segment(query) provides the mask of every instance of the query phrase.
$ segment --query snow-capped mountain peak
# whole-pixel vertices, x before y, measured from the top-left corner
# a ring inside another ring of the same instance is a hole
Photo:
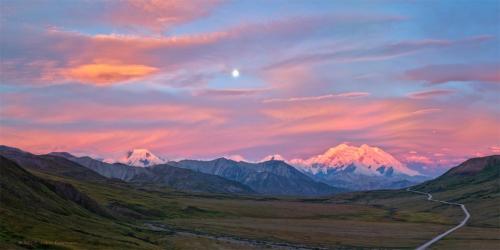
[[[162,164],[166,162],[165,160],[156,156],[148,150],[146,149],[134,149],[127,152],[124,158],[122,158],[119,162],[129,165],[139,167],[147,167],[155,165]]]
[[[286,160],[282,155],[278,154],[272,154],[274,155],[269,155],[261,159],[259,162],[264,162],[272,160],[282,161],[286,161]]]
[[[305,160],[299,159],[295,159],[290,161],[292,164],[297,166],[304,171],[314,174],[322,173],[326,174],[330,171],[350,171],[357,174],[372,176],[403,175],[412,176],[421,175],[416,171],[410,169],[391,155],[378,147],[374,147],[364,144],[359,147],[354,146],[350,146],[346,144],[342,144],[331,148],[324,153]]]

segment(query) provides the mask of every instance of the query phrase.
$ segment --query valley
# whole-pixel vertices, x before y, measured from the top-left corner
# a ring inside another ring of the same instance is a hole
[[[105,178],[89,170],[57,156],[18,155],[14,158],[20,165],[3,156],[13,157],[3,151],[1,160],[2,171],[1,242],[3,248],[12,249],[29,247],[49,249],[86,249],[90,248],[109,249],[123,248],[146,249],[194,249],[202,247],[206,249],[317,248],[386,248],[409,249],[417,247],[459,223],[464,218],[460,208],[428,201],[423,196],[400,190],[363,191],[313,197],[218,193],[181,191],[164,186],[146,185]],[[473,175],[469,173],[465,178],[473,178],[476,183],[459,186],[456,182],[462,179],[452,171],[435,180],[415,186],[414,190],[431,191],[435,198],[464,203],[471,213],[471,218],[467,225],[434,244],[441,249],[474,248],[495,249],[500,241],[500,226],[498,221],[500,200],[498,189],[498,157],[490,161]],[[67,196],[68,191],[61,192],[54,188],[54,183],[65,183],[74,189],[78,195]],[[450,182],[456,183],[448,188],[443,187]],[[48,158],[52,164],[45,163]]]

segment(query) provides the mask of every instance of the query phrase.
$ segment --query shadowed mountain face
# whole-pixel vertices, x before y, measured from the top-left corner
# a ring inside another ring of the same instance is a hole
[[[209,192],[220,193],[247,194],[251,194],[255,193],[251,188],[238,182],[225,179],[218,176],[206,174],[190,170],[175,167],[165,164],[152,167],[134,167],[118,163],[110,164],[93,159],[89,157],[76,157],[68,153],[52,153],[50,155],[64,157],[69,160],[75,162],[92,170],[106,177],[118,179],[138,185],[153,185],[172,188],[185,191]]]
[[[84,209],[102,216],[110,217],[106,210],[93,200],[70,184],[62,182],[50,180],[46,180],[35,176],[19,166],[18,164],[0,155],[0,167],[1,165],[0,183],[2,192],[1,201],[2,207],[6,208],[26,210],[29,209],[35,209],[39,212],[46,211],[65,214],[71,212],[81,214]]]
[[[79,164],[64,158],[52,155],[36,155],[14,148],[4,146],[0,146],[0,155],[5,157],[15,162],[19,165],[26,169],[57,176],[66,177],[87,181],[107,182],[107,178]]]
[[[282,161],[273,160],[260,163],[255,163],[237,162],[223,158],[210,161],[185,160],[177,162],[168,162],[174,166],[189,169],[209,174],[216,175],[245,184],[260,193],[271,195],[324,195],[342,191],[342,189],[338,189],[313,180],[296,169]]]
[[[325,173],[321,172],[314,174],[307,172],[305,174],[318,181],[324,182],[336,187],[346,188],[352,190],[365,190],[388,189],[397,189],[412,186],[429,179],[428,177],[422,176],[412,176],[390,175],[392,169],[390,168],[384,169],[386,174],[383,176],[370,176],[357,174],[352,171],[353,168],[347,168],[340,170],[335,169],[329,170]]]
[[[82,157],[77,157],[65,152],[54,152],[49,155],[62,157],[73,162],[77,163],[106,177],[109,178],[119,179],[128,182],[132,180],[136,175],[144,174],[148,172],[145,168],[134,167],[119,163],[109,164],[86,156]]]
[[[469,159],[458,166],[451,169],[436,179],[423,183],[415,187],[421,190],[431,192],[454,189],[463,189],[467,187],[473,186],[477,189],[478,187],[485,186],[483,187],[490,186],[495,187],[496,191],[500,191],[498,183],[500,179],[500,155],[493,155],[491,156]]]
[[[459,175],[464,175],[462,176],[471,175],[473,176],[481,173],[481,172],[485,173],[489,172],[493,175],[488,176],[484,176],[484,177],[493,179],[498,178],[500,169],[500,155],[494,155],[490,156],[470,159],[456,167],[451,169],[441,177],[446,178]]]

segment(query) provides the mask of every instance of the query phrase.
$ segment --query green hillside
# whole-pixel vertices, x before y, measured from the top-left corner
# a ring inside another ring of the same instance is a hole
[[[431,193],[437,199],[461,203],[465,204],[473,215],[470,221],[470,225],[477,226],[484,226],[500,228],[500,155],[490,156],[470,159],[466,161],[458,166],[451,169],[441,176],[435,179],[416,186],[412,189]]]
[[[40,178],[28,172],[12,161],[0,156],[1,173],[0,178],[0,213],[1,217],[0,232],[0,249],[22,249],[26,248],[45,249],[112,249],[121,248],[150,249],[154,246],[141,238],[135,227],[115,220],[108,210],[102,207],[95,201],[68,183]]]

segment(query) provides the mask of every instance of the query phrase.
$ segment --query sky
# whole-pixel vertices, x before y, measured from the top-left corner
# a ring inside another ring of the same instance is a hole
[[[145,148],[168,159],[191,158],[204,159],[237,155],[253,161],[271,154],[280,154],[288,159],[311,157],[341,143],[356,145],[366,144],[383,148],[405,164],[444,169],[473,156],[500,154],[500,0],[460,1],[386,1],[257,1],[179,0],[25,1],[3,0],[0,4],[0,50],[1,54],[0,105],[0,143],[36,153],[64,151],[104,158],[118,158],[131,148]],[[238,77],[233,76],[234,69],[240,73]]]

